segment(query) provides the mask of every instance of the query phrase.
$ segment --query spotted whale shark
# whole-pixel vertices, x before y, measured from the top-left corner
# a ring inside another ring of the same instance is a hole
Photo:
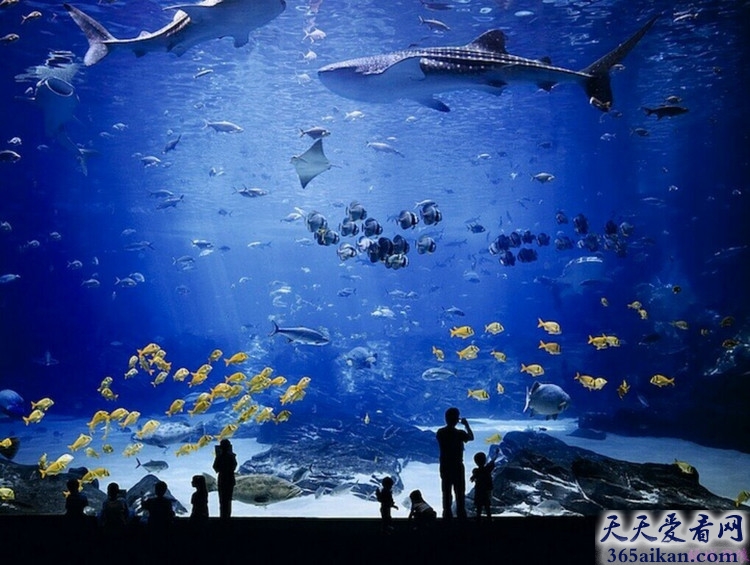
[[[143,32],[137,37],[126,39],[115,38],[103,25],[79,9],[67,3],[63,6],[86,36],[89,44],[88,50],[84,57],[84,64],[88,66],[94,65],[115,49],[130,49],[139,57],[154,51],[169,51],[180,56],[193,46],[206,41],[226,37],[233,37],[235,47],[241,47],[248,43],[250,32],[270,22],[284,11],[286,6],[285,0],[205,0],[196,4],[183,4],[164,8],[176,10],[171,22],[154,32]]]
[[[370,102],[390,102],[400,99],[411,99],[436,110],[446,112],[450,108],[434,96],[438,93],[462,89],[476,89],[498,94],[511,83],[530,82],[548,91],[558,83],[573,82],[582,86],[592,105],[603,111],[609,111],[613,101],[609,72],[612,67],[622,61],[650,29],[658,16],[654,16],[629,38],[598,60],[579,71],[554,66],[548,58],[537,60],[509,54],[506,49],[506,37],[502,30],[491,29],[464,46],[416,48],[378,55],[358,58],[330,64],[319,69],[318,76],[323,85],[335,93],[346,98]]]

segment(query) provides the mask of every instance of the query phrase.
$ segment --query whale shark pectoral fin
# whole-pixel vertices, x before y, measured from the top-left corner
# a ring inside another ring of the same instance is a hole
[[[450,112],[450,108],[444,103],[437,99],[433,97],[428,97],[426,98],[421,98],[415,99],[418,103],[435,110],[442,112]]]

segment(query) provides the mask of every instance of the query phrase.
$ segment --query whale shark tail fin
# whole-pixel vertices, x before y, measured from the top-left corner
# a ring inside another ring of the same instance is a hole
[[[609,111],[613,100],[609,72],[612,67],[624,59],[650,29],[659,16],[652,16],[652,18],[632,36],[601,58],[579,72],[590,75],[583,85],[592,105],[603,111]]]
[[[84,57],[84,65],[89,66],[94,65],[106,56],[110,50],[106,41],[116,41],[116,38],[110,34],[108,30],[98,22],[77,8],[66,3],[63,5],[74,21],[84,33],[89,43],[89,47]]]

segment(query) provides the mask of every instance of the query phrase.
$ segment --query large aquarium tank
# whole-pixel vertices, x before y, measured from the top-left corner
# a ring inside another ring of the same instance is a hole
[[[0,513],[61,512],[65,479],[79,476],[91,501],[98,501],[110,480],[129,490],[150,476],[167,481],[172,496],[189,509],[192,475],[213,472],[214,446],[230,438],[239,463],[233,515],[378,517],[375,489],[391,475],[400,517],[414,488],[440,512],[437,432],[449,407],[457,407],[475,435],[464,451],[467,482],[478,451],[496,457],[494,514],[586,514],[598,506],[578,507],[542,480],[519,485],[505,472],[538,448],[536,478],[569,454],[637,471],[644,462],[661,464],[675,480],[703,486],[705,506],[740,505],[750,489],[748,235],[747,2],[611,0],[221,0],[177,8],[158,0],[78,0],[73,3],[9,0],[0,3],[0,179]],[[211,493],[210,513],[218,515],[218,495]]]

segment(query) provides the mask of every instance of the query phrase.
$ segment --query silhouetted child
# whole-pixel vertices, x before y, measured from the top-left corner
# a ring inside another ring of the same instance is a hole
[[[128,523],[130,514],[128,507],[124,498],[124,491],[120,490],[119,485],[115,482],[110,482],[107,488],[107,499],[103,502],[99,518],[106,545],[117,547],[122,543]]]
[[[487,458],[484,452],[477,452],[474,457],[474,461],[477,467],[473,469],[470,480],[475,483],[474,496],[474,502],[477,521],[481,520],[481,515],[483,511],[487,514],[487,520],[491,520],[491,500],[493,487],[492,476],[492,472],[495,466],[496,453],[488,463]]]
[[[79,479],[73,478],[67,481],[68,496],[65,501],[65,516],[73,520],[80,521],[84,518],[84,510],[88,503],[87,497],[81,493]]]
[[[174,521],[175,513],[173,509],[173,501],[165,497],[167,490],[167,484],[163,481],[157,481],[154,486],[155,497],[150,497],[142,502],[142,508],[149,512],[148,523],[149,528],[160,533],[168,531]]]
[[[380,503],[380,510],[382,521],[382,525],[383,531],[389,531],[392,529],[391,522],[391,509],[398,509],[394,502],[393,498],[392,489],[394,482],[391,477],[385,477],[382,481],[382,489],[376,489],[376,498]]]
[[[420,490],[415,490],[410,493],[411,509],[408,517],[409,521],[413,520],[415,525],[415,529],[421,529],[436,521],[436,512],[424,499]]]
[[[208,503],[208,494],[206,480],[203,475],[194,475],[190,484],[196,489],[191,498],[191,502],[192,508],[190,518],[190,522],[195,531],[199,531],[205,528],[209,518]]]

